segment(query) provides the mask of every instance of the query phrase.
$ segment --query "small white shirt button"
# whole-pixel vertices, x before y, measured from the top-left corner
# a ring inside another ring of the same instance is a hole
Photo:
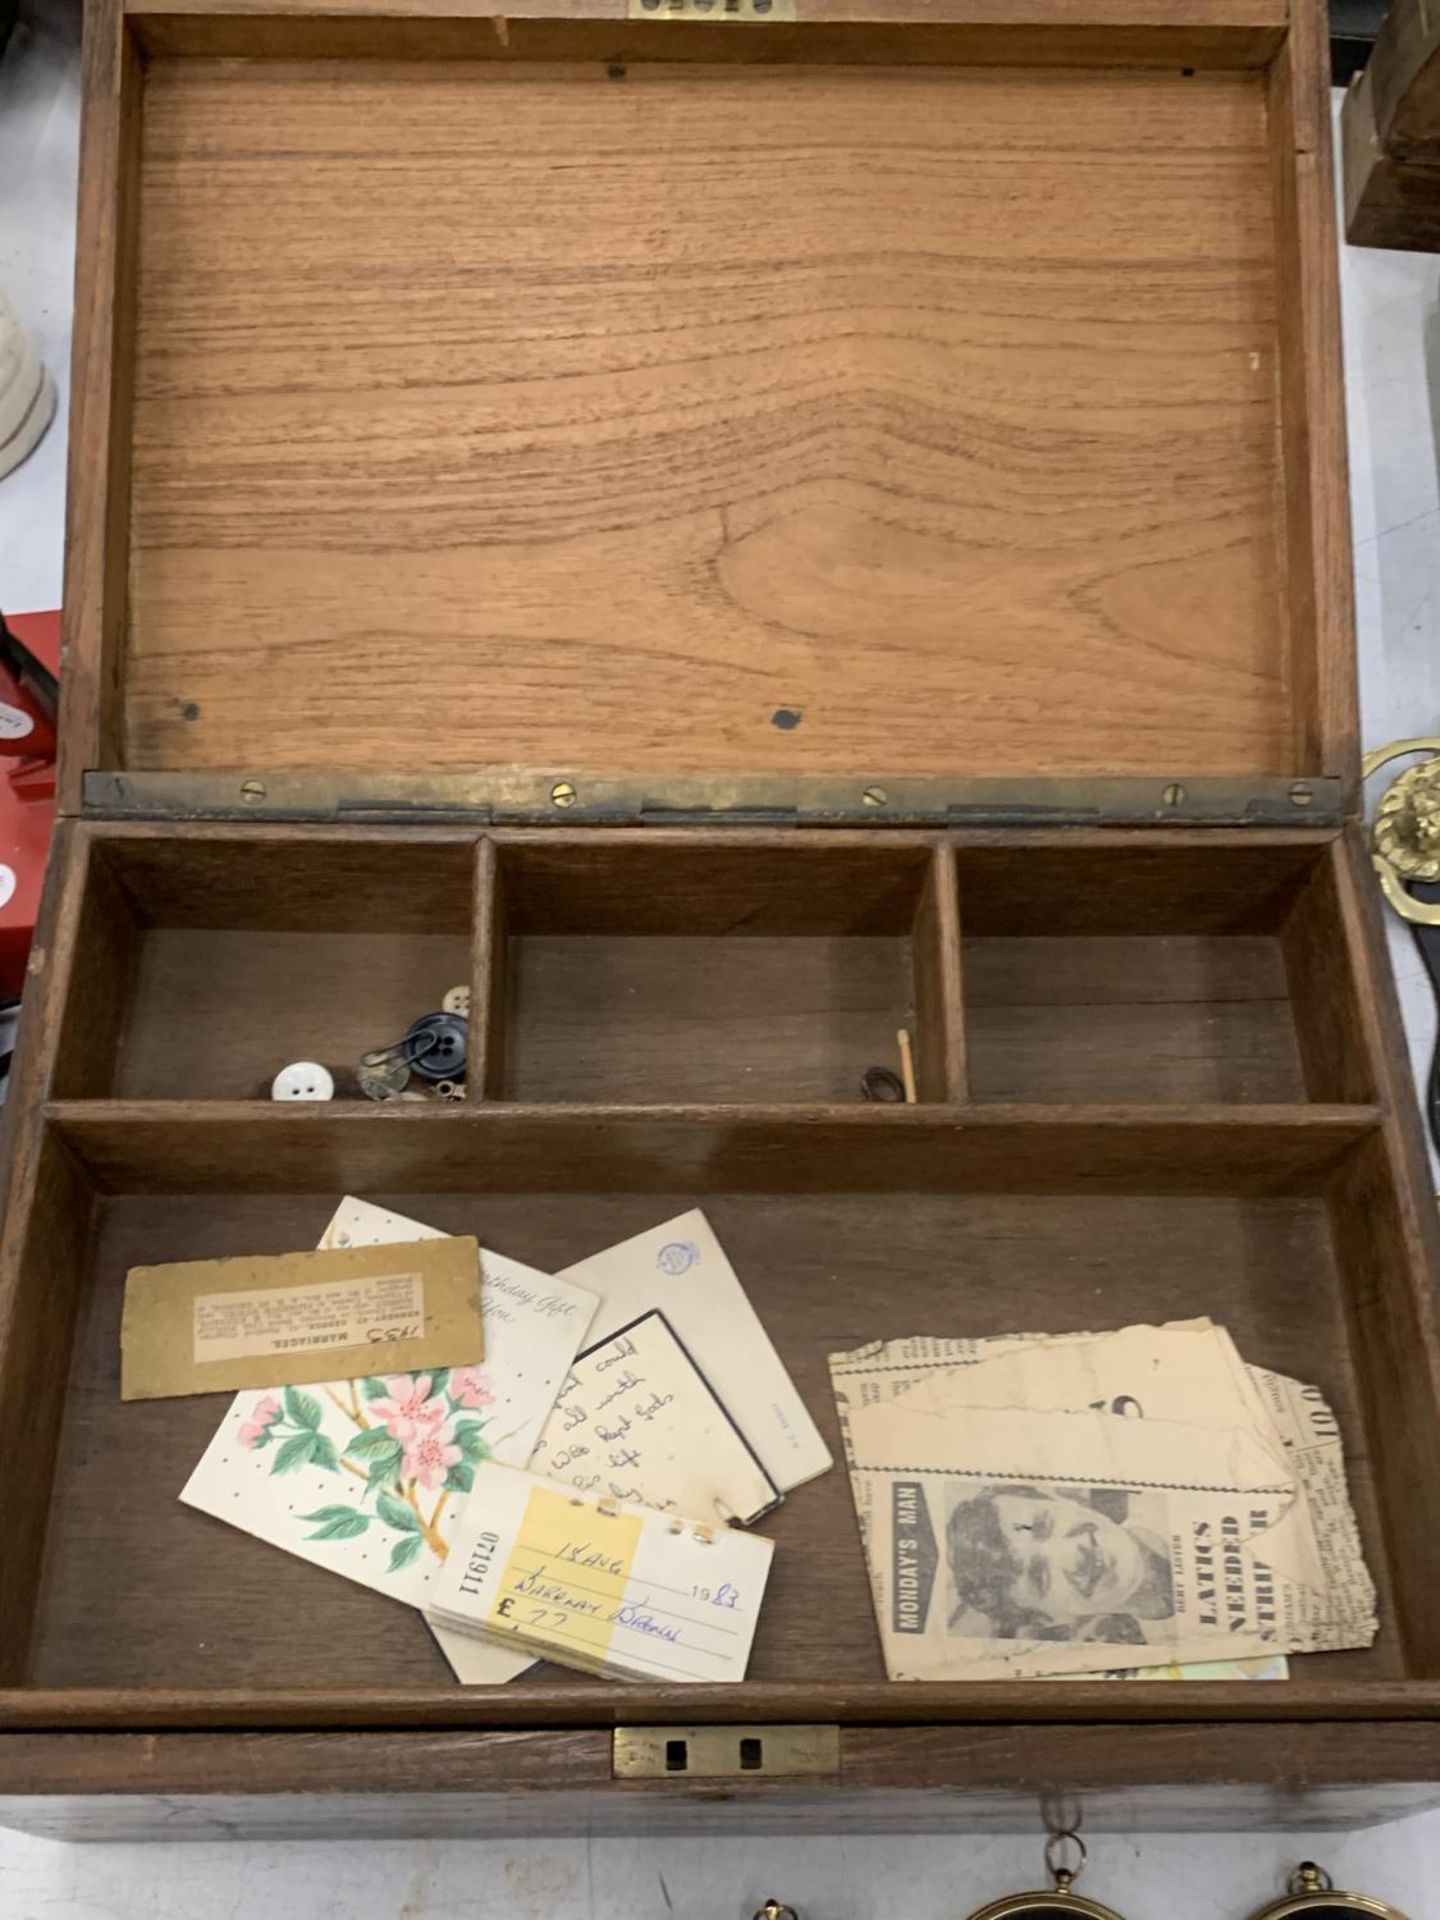
[[[272,1085],[271,1096],[273,1100],[306,1101],[327,1101],[333,1099],[335,1091],[334,1079],[326,1067],[316,1062],[300,1061],[286,1066],[276,1075]]]

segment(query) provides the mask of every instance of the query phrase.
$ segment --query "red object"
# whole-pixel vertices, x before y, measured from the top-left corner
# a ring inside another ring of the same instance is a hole
[[[33,935],[53,825],[55,732],[53,709],[42,676],[18,669],[13,657],[0,659],[0,997],[20,995]],[[58,611],[5,616],[3,625],[51,678],[59,679],[60,617]]]

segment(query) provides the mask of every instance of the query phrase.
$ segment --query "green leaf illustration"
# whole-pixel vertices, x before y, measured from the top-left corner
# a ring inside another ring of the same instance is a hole
[[[371,1463],[366,1483],[365,1494],[377,1490],[395,1493],[399,1493],[399,1461],[382,1460]]]
[[[448,1491],[470,1492],[473,1486],[473,1468],[463,1462],[450,1467],[445,1477],[444,1486]]]
[[[311,1540],[353,1539],[365,1533],[370,1523],[369,1517],[352,1508],[343,1506],[330,1506],[301,1517],[307,1522],[319,1523],[316,1531],[305,1537]]]
[[[324,1434],[315,1434],[315,1447],[312,1458],[315,1465],[330,1471],[338,1472],[340,1468],[339,1456],[333,1442]]]
[[[312,1431],[306,1431],[289,1438],[281,1445],[271,1469],[272,1476],[298,1470],[310,1463],[320,1436]]]
[[[483,1431],[485,1423],[474,1420],[465,1420],[457,1423],[454,1433],[454,1442],[459,1446],[466,1461],[472,1465],[477,1464],[489,1456],[491,1450],[484,1437]]]
[[[387,1525],[397,1530],[418,1535],[421,1531],[419,1519],[412,1507],[401,1499],[382,1493],[377,1500],[377,1511],[381,1520]]]
[[[416,1532],[398,1541],[393,1545],[388,1570],[393,1573],[400,1571],[412,1563],[422,1549],[423,1543],[420,1533]]]
[[[293,1387],[287,1387],[284,1391],[284,1405],[287,1416],[297,1426],[313,1431],[318,1430],[322,1416],[321,1402],[313,1396]]]
[[[447,1392],[451,1369],[447,1367],[435,1370],[431,1377],[431,1397]]]
[[[376,1377],[365,1378],[361,1385],[362,1397],[367,1401],[373,1401],[388,1397],[388,1389],[384,1380]]]
[[[402,1442],[394,1439],[383,1429],[371,1429],[356,1437],[345,1450],[346,1458],[352,1458],[367,1468],[367,1485],[372,1488],[386,1483],[393,1477],[403,1454]]]

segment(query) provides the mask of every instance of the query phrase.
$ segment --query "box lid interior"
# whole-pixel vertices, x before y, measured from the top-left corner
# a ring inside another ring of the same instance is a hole
[[[1277,228],[1264,72],[391,60],[154,58],[146,77],[141,135],[127,627],[112,774],[322,773],[345,790],[512,776],[528,792],[588,779],[784,796],[807,784],[1125,779],[1255,784],[1331,773],[1311,712],[1315,648],[1288,579]]]

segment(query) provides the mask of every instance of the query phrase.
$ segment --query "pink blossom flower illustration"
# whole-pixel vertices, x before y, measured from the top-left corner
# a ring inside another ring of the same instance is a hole
[[[249,1421],[242,1423],[238,1436],[239,1444],[248,1450],[253,1450],[260,1446],[268,1436],[268,1430],[281,1415],[281,1404],[272,1396],[265,1396],[253,1407]]]
[[[486,1374],[480,1367],[471,1366],[452,1370],[449,1386],[449,1393],[455,1406],[470,1409],[482,1409],[494,1404],[496,1398]]]
[[[402,1476],[434,1492],[441,1486],[449,1469],[459,1463],[463,1457],[461,1448],[454,1440],[452,1429],[448,1421],[438,1426],[414,1430],[405,1440],[401,1468]]]
[[[438,1428],[446,1417],[447,1410],[444,1398],[431,1395],[432,1376],[397,1375],[385,1378],[386,1395],[370,1401],[370,1412],[384,1424],[391,1437],[407,1444],[413,1439]]]

